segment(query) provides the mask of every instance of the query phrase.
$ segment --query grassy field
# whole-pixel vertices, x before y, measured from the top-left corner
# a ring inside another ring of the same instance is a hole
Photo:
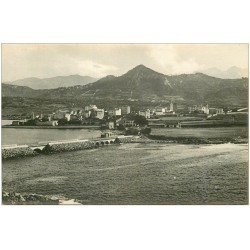
[[[204,138],[248,138],[248,128],[244,126],[239,126],[237,127],[232,127],[202,128],[153,128],[151,134],[154,135],[159,135],[173,137],[184,137],[191,138],[189,137]]]
[[[28,157],[3,161],[2,175],[3,181],[2,186],[4,191],[26,194],[24,204],[34,199],[39,200],[45,197],[64,197],[68,199],[75,199],[84,204],[205,204],[248,204],[248,146],[236,144],[206,145],[157,144],[153,143],[147,144],[134,143],[103,147],[96,149],[68,152],[48,155],[40,155],[36,157]]]

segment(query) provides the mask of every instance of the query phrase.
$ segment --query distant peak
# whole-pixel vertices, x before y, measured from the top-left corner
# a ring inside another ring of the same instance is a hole
[[[153,71],[153,70],[147,67],[142,64],[139,65],[135,67],[129,71],[127,72],[142,72],[149,71]]]
[[[116,78],[116,76],[112,75],[108,75],[100,79],[101,81],[106,80],[108,80]]]
[[[138,65],[133,69],[148,69],[145,65],[141,64],[139,65]]]
[[[140,64],[135,67],[147,67],[145,65],[141,64]]]

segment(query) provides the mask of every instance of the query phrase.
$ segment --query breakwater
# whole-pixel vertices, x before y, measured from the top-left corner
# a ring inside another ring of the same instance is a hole
[[[112,138],[103,138],[80,140],[78,139],[74,140],[56,141],[44,143],[39,143],[36,145],[10,145],[2,147],[2,159],[7,159],[28,156],[34,156],[40,153],[45,154],[57,153],[61,152],[74,151],[88,149],[96,148],[107,145],[114,144],[126,143],[139,142],[141,138],[138,136],[119,136]]]
[[[2,149],[2,159],[6,159],[13,158],[29,156],[33,156],[37,154],[36,151],[32,150],[28,145],[11,145],[7,146],[3,146]]]

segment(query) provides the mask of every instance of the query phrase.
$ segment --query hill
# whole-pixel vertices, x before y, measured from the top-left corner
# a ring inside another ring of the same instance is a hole
[[[226,79],[238,79],[244,77],[248,77],[248,69],[241,68],[234,66],[233,66],[224,71],[219,69],[215,67],[207,69],[202,71],[202,73],[206,74],[210,76]]]
[[[238,79],[223,79],[209,76],[202,73],[176,75],[170,76],[159,73],[143,65],[139,65],[126,73],[118,77],[112,76],[108,76],[87,85],[80,85],[69,87],[63,87],[52,89],[35,90],[30,88],[6,84],[2,84],[2,96],[38,98],[53,99],[79,99],[83,100],[88,98],[95,99],[124,100],[138,100],[144,102],[150,102],[167,101],[171,100],[197,104],[200,103],[206,103],[220,105],[247,105],[248,101],[248,78]]]
[[[24,86],[29,87],[35,89],[52,89],[62,87],[68,87],[78,85],[85,85],[89,83],[91,83],[97,80],[99,80],[98,79],[88,76],[72,75],[68,75],[70,76],[58,76],[50,78],[43,78],[43,79],[32,77],[33,78],[28,78],[17,80],[12,82],[8,82],[8,84],[16,85],[17,86]]]

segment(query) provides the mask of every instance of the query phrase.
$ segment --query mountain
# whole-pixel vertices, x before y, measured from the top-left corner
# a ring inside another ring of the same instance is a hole
[[[202,73],[219,78],[228,79],[238,79],[244,77],[248,77],[248,69],[244,69],[234,66],[227,69],[228,70],[223,71],[215,67],[207,69],[202,71]]]
[[[36,90],[33,89],[25,86],[19,86],[8,84],[2,83],[2,89],[1,87],[2,97],[26,97],[28,98],[36,96]]]
[[[78,85],[85,85],[89,83],[91,83],[97,80],[99,80],[98,79],[88,76],[72,75],[68,75],[70,76],[60,76],[49,78],[43,78],[43,79],[32,77],[33,78],[28,78],[17,80],[12,82],[8,82],[8,84],[10,84],[20,86],[24,86],[29,87],[35,89],[52,89],[60,87],[68,87]]]
[[[21,88],[13,85],[2,84],[2,97],[8,96],[35,97],[49,99],[72,99],[85,100],[89,98],[93,99],[114,100],[136,100],[152,102],[153,101],[169,101],[171,98],[175,101],[179,101],[197,104],[202,103],[211,103],[217,105],[244,105],[248,103],[248,79],[223,79],[209,76],[203,73],[187,74],[169,76],[155,71],[142,65],[139,65],[126,73],[118,77],[112,76],[107,76],[92,83],[85,85],[80,85],[69,87],[62,87],[54,89],[33,90],[26,87]]]
[[[99,80],[91,84],[87,87],[89,91],[95,93],[95,96],[104,97],[109,97],[111,98],[115,96],[122,98],[130,98],[139,99],[149,95],[153,95],[162,96],[165,91],[169,87],[167,83],[167,76],[164,75],[146,67],[143,65],[139,65],[122,76],[117,77],[113,77]],[[167,90],[171,91],[171,87]]]

